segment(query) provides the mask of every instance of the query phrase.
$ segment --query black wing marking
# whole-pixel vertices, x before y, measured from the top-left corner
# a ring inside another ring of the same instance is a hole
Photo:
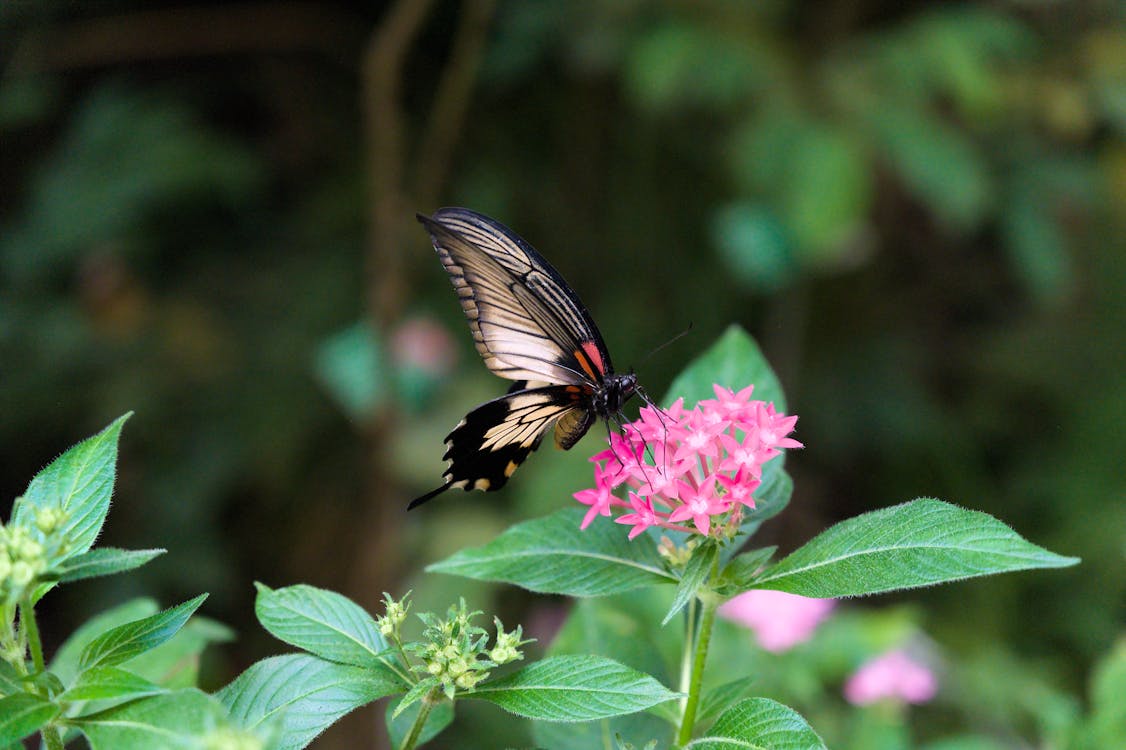
[[[431,217],[417,216],[428,232],[456,290],[474,336],[476,347],[487,367],[497,375],[514,380],[539,380],[559,384],[598,383],[613,367],[601,336],[585,306],[553,267],[527,243],[500,223],[463,208],[442,208]]]
[[[578,386],[553,386],[515,391],[481,405],[469,413],[446,438],[447,448],[444,456],[450,463],[444,474],[445,484],[411,502],[408,508],[414,508],[450,488],[473,489],[491,491],[502,487],[523,461],[538,448],[546,431],[554,424],[567,425],[568,449],[586,430],[595,417],[586,407],[586,392]]]

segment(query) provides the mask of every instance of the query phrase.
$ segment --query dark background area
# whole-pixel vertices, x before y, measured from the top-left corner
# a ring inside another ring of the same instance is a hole
[[[661,394],[678,370],[733,321],[752,331],[780,375],[806,449],[789,456],[796,487],[792,506],[762,534],[789,550],[835,520],[923,495],[994,513],[1035,543],[1085,560],[1078,568],[977,581],[869,603],[917,602],[930,635],[957,658],[1014,664],[1011,669],[1081,693],[1091,664],[1123,630],[1126,268],[1126,36],[1120,4],[1109,2],[610,2],[95,2],[6,1],[0,9],[0,496],[11,500],[52,456],[129,409],[115,502],[101,543],[170,552],[136,574],[69,587],[43,601],[47,648],[93,612],[140,593],[171,603],[208,590],[207,615],[235,627],[240,638],[211,654],[210,689],[281,647],[254,623],[252,581],[278,586],[304,581],[343,592],[374,611],[384,589],[441,609],[460,593],[511,622],[549,618],[559,603],[419,572],[460,546],[481,543],[509,524],[571,503],[570,493],[587,485],[596,436],[567,454],[545,449],[500,494],[451,494],[407,516],[406,502],[439,482],[443,436],[471,406],[507,388],[478,362],[453,294],[413,212],[461,204],[503,220],[550,259],[589,305],[621,370],[633,364],[650,393]],[[369,744],[375,713],[364,712],[330,731],[321,747]],[[455,746],[476,748],[471,714]],[[648,353],[691,324],[691,334],[650,357]]]

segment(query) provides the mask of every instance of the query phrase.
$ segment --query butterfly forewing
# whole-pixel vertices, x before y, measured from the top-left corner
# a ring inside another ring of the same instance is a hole
[[[512,380],[544,380],[554,383],[596,382],[613,367],[599,332],[581,302],[557,272],[535,250],[500,223],[465,209],[443,208],[430,217],[419,217],[430,233],[434,245],[454,285],[471,328],[477,348],[491,372]]]

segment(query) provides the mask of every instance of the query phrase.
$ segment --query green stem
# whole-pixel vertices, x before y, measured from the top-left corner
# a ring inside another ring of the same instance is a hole
[[[5,660],[11,659],[10,665],[18,671],[21,676],[26,676],[27,672],[22,642],[16,632],[15,621],[15,613],[18,607],[14,604],[4,603],[0,605],[0,646],[1,651]]]
[[[677,743],[682,746],[691,741],[697,710],[699,705],[703,676],[712,629],[719,600],[712,592],[707,591],[702,598],[702,613],[696,637],[695,652],[688,692],[688,696],[677,738]],[[710,577],[714,579],[718,570],[718,556]]]
[[[398,750],[413,750],[418,741],[430,713],[436,701],[440,699],[440,688],[433,688],[421,701],[420,711],[413,724],[410,731],[400,746]]]
[[[697,600],[692,598],[685,610],[685,635],[682,656],[678,690],[686,695],[679,700],[682,718],[686,709],[691,680],[692,656],[695,643],[695,627],[697,619]]]
[[[30,652],[35,674],[42,673],[45,669],[45,664],[40,634],[38,628],[33,605],[29,595],[21,599],[19,606],[20,630],[22,637],[26,638],[28,648]],[[65,750],[61,732],[57,726],[49,725],[41,729],[41,735],[44,743],[48,750]]]
[[[65,748],[59,729],[53,726],[49,726],[42,729],[41,735],[48,750],[65,750]]]
[[[39,673],[45,670],[45,665],[40,635],[38,629],[33,606],[30,600],[30,596],[25,596],[19,603],[20,628],[27,638],[27,644],[30,651],[35,672]]]

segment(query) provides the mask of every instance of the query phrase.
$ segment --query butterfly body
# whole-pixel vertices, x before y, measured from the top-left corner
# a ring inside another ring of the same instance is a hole
[[[527,243],[497,221],[466,209],[445,207],[429,217],[419,215],[452,282],[470,326],[478,353],[494,374],[516,381],[505,395],[474,408],[447,436],[445,484],[411,502],[412,508],[451,488],[498,490],[532,451],[538,448],[547,430],[554,426],[556,446],[571,449],[598,418],[611,419],[639,388],[634,373],[615,374],[605,344],[587,309],[554,268]]]

